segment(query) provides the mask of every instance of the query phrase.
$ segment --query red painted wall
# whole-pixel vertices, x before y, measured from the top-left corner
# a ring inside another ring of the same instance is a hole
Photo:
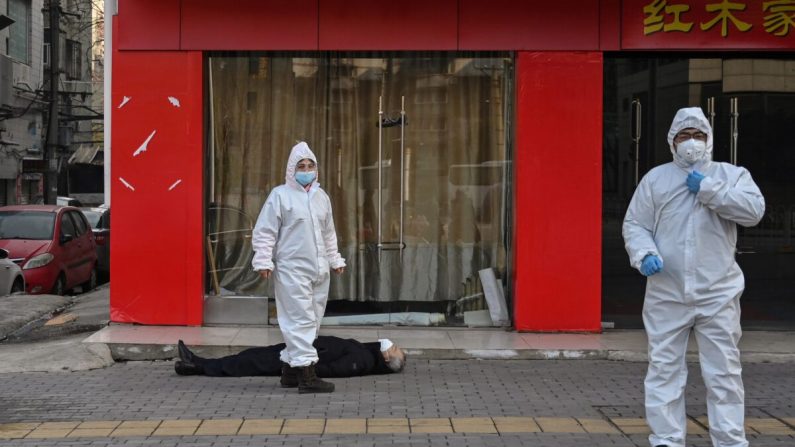
[[[134,50],[163,50],[180,48],[180,8],[181,0],[118,0],[119,13],[117,17],[119,22],[118,33],[114,33],[114,37],[118,38],[117,44],[113,47]]]
[[[319,32],[319,49],[324,50],[455,50],[457,46],[457,0],[402,0],[398,2],[388,2],[368,0],[321,0],[319,8],[320,15]]]
[[[190,0],[182,2],[181,45],[180,49],[197,50],[308,50],[317,49],[318,39],[318,0],[234,0],[225,2],[216,0]]]
[[[460,0],[459,37],[459,48],[467,50],[597,50],[599,46],[599,0],[588,0],[547,2],[520,0]]]
[[[214,0],[120,0],[121,30],[120,49],[193,50],[546,50],[596,50],[600,48],[600,40],[616,38],[600,24],[604,21],[618,34],[620,8],[617,0],[580,0],[576,3],[517,0],[404,0],[398,3],[367,0],[237,0],[225,2]]]
[[[114,50],[112,88],[112,172],[111,188],[114,226],[111,250],[112,264],[111,321],[153,324],[196,325],[202,324],[204,267],[202,246],[203,237],[203,81],[202,52],[158,51],[132,52]],[[171,103],[169,96],[180,103],[178,107]],[[144,151],[142,145],[149,140]],[[129,98],[123,106],[124,97]]]
[[[203,161],[203,83],[201,51],[178,51],[178,48],[286,50],[315,48],[358,49],[511,49],[515,48],[598,49],[601,41],[615,44],[618,35],[599,31],[598,22],[613,15],[598,8],[600,1],[584,2],[588,15],[573,18],[582,32],[562,35],[568,28],[558,26],[564,10],[546,2],[556,12],[541,22],[525,1],[501,0],[490,10],[474,0],[454,0],[414,5],[426,12],[420,17],[406,16],[412,24],[397,28],[384,17],[384,7],[357,0],[369,25],[346,2],[328,0],[295,2],[272,1],[253,8],[253,0],[226,3],[222,8],[208,0],[165,0],[166,16],[155,37],[139,38],[146,26],[148,13],[145,8],[131,7],[133,0],[122,0],[119,39],[114,46],[112,188],[114,211],[112,321],[191,325],[202,324],[204,286],[202,165]],[[600,330],[602,62],[600,53],[519,53],[517,62],[516,179],[516,228],[523,229],[515,235],[515,323],[518,330],[565,331],[596,331]],[[540,35],[538,27],[522,26],[522,17],[531,19],[541,27],[557,24]],[[132,156],[155,129],[146,151]],[[174,25],[174,2],[179,2],[179,25]],[[118,51],[148,47],[173,51]],[[179,109],[168,103],[168,95],[180,99]],[[259,28],[256,23],[272,23],[274,29]],[[392,31],[374,38],[380,27]],[[352,32],[359,23],[367,32]],[[613,3],[610,10],[616,10],[617,0],[601,0]],[[118,109],[125,95],[132,99]]]
[[[621,0],[601,0],[599,5],[600,23],[599,30],[600,38],[599,49],[603,51],[615,51],[620,50],[621,40],[620,32],[621,22]]]
[[[690,32],[664,31],[644,34],[644,22],[651,17],[644,10],[651,0],[588,0],[548,2],[524,0],[405,0],[399,2],[379,2],[371,0],[238,0],[223,2],[215,0],[119,0],[120,32],[119,47],[123,50],[452,50],[615,51],[626,49],[741,50],[789,50],[795,47],[795,31],[779,36],[764,26],[766,13],[759,4],[735,12],[737,18],[754,26],[742,33],[732,24],[726,36],[722,36],[720,25],[705,31],[699,25],[709,23],[717,13],[706,11],[706,6],[715,0],[690,0],[680,4],[691,7],[680,19],[694,24]],[[668,25],[673,21],[673,15],[663,11],[659,14]]]
[[[602,85],[603,71],[602,54],[597,52],[519,52],[516,65],[517,92],[514,163],[515,206],[514,265],[514,324],[519,331],[601,331],[601,263]]]

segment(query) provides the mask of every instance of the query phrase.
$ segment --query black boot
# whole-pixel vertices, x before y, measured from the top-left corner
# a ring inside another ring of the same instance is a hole
[[[194,355],[187,347],[182,340],[178,340],[177,349],[179,358],[184,362],[194,363]]]
[[[280,384],[282,388],[294,388],[299,386],[299,373],[297,368],[290,367],[289,364],[282,362],[281,377]]]
[[[203,375],[204,371],[201,365],[201,358],[192,353],[183,342],[182,340],[179,340],[177,346],[178,355],[180,360],[175,363],[175,370],[178,375]]]
[[[179,375],[187,376],[190,375],[203,375],[204,371],[201,366],[193,363],[178,360],[175,364],[175,372]]]
[[[328,393],[333,392],[335,387],[333,383],[323,381],[317,377],[314,364],[304,367],[298,367],[299,375],[299,381],[298,388],[300,394],[313,393]]]

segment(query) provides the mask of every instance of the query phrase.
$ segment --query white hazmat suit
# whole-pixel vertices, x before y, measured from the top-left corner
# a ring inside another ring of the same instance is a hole
[[[330,199],[315,180],[308,191],[295,180],[295,167],[301,159],[311,159],[317,166],[317,158],[304,141],[293,147],[287,163],[285,183],[273,189],[262,208],[253,232],[252,244],[255,253],[252,262],[255,271],[272,270],[279,324],[286,346],[280,355],[282,361],[293,367],[304,367],[317,362],[318,358],[313,342],[317,336],[327,302],[330,280],[330,269],[337,269],[345,266],[345,260],[339,255]]]
[[[738,344],[741,335],[739,299],[744,289],[744,276],[735,259],[736,225],[753,226],[761,220],[765,208],[764,197],[746,169],[726,163],[712,161],[712,128],[699,107],[678,110],[668,134],[668,140],[674,161],[657,167],[643,177],[634,194],[623,222],[623,236],[632,267],[639,269],[644,258],[651,253],[663,261],[662,271],[648,277],[642,318],[648,335],[649,367],[645,382],[645,400],[647,420],[651,430],[649,439],[652,446],[685,447],[686,413],[684,396],[687,374],[685,355],[691,328],[696,337],[702,374],[707,390],[707,403],[711,438],[715,447],[748,447],[744,430],[744,393]],[[676,152],[674,138],[680,130],[694,128],[707,134],[706,150],[701,159],[691,164]],[[687,188],[685,180],[694,169],[705,175],[696,194]]]

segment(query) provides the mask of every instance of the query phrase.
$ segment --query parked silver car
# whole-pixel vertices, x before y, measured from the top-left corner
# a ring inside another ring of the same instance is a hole
[[[110,209],[103,206],[101,207],[85,207],[80,209],[88,220],[94,234],[95,238],[98,261],[97,269],[99,273],[105,276],[109,274],[110,270]]]
[[[0,296],[3,296],[16,293],[23,293],[25,290],[24,276],[20,267],[9,259],[9,255],[8,251],[4,249],[0,249]]]

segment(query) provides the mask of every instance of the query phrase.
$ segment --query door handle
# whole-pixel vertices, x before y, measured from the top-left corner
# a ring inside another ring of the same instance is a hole
[[[401,96],[401,104],[400,119],[397,123],[400,127],[400,165],[399,220],[399,242],[383,242],[382,220],[383,216],[382,181],[382,159],[384,118],[383,101],[383,97],[379,95],[378,126],[378,187],[377,200],[378,204],[377,217],[377,247],[380,263],[380,252],[383,250],[399,250],[401,262],[405,245],[404,240],[404,232],[405,170],[404,166],[405,152],[405,146],[404,142],[406,121],[405,100],[405,96]]]
[[[715,118],[716,114],[715,107],[715,96],[707,98],[707,113],[709,122],[712,129],[713,135],[715,135]]]
[[[401,119],[400,126],[401,130],[400,139],[400,204],[399,227],[399,240],[400,260],[402,263],[403,249],[406,247],[403,241],[404,235],[404,185],[405,181],[404,158],[404,131],[406,122],[405,120],[406,116],[405,107],[405,96],[401,96],[401,110],[400,115]]]
[[[402,253],[406,246],[405,242],[401,241],[392,241],[390,242],[383,242],[380,244],[380,248],[382,251],[391,250],[398,250]]]
[[[382,241],[382,146],[383,118],[384,114],[383,107],[383,96],[379,96],[378,115],[378,145],[377,174],[377,204],[378,208],[377,213],[377,242],[378,261],[380,264],[380,256]]]
[[[736,97],[730,99],[730,140],[730,162],[736,166],[738,162],[738,123],[739,119],[738,102],[738,98]]]
[[[632,123],[631,121],[632,139],[635,147],[634,154],[634,176],[635,186],[639,185],[639,161],[640,143],[642,135],[642,105],[639,98],[632,99]]]

